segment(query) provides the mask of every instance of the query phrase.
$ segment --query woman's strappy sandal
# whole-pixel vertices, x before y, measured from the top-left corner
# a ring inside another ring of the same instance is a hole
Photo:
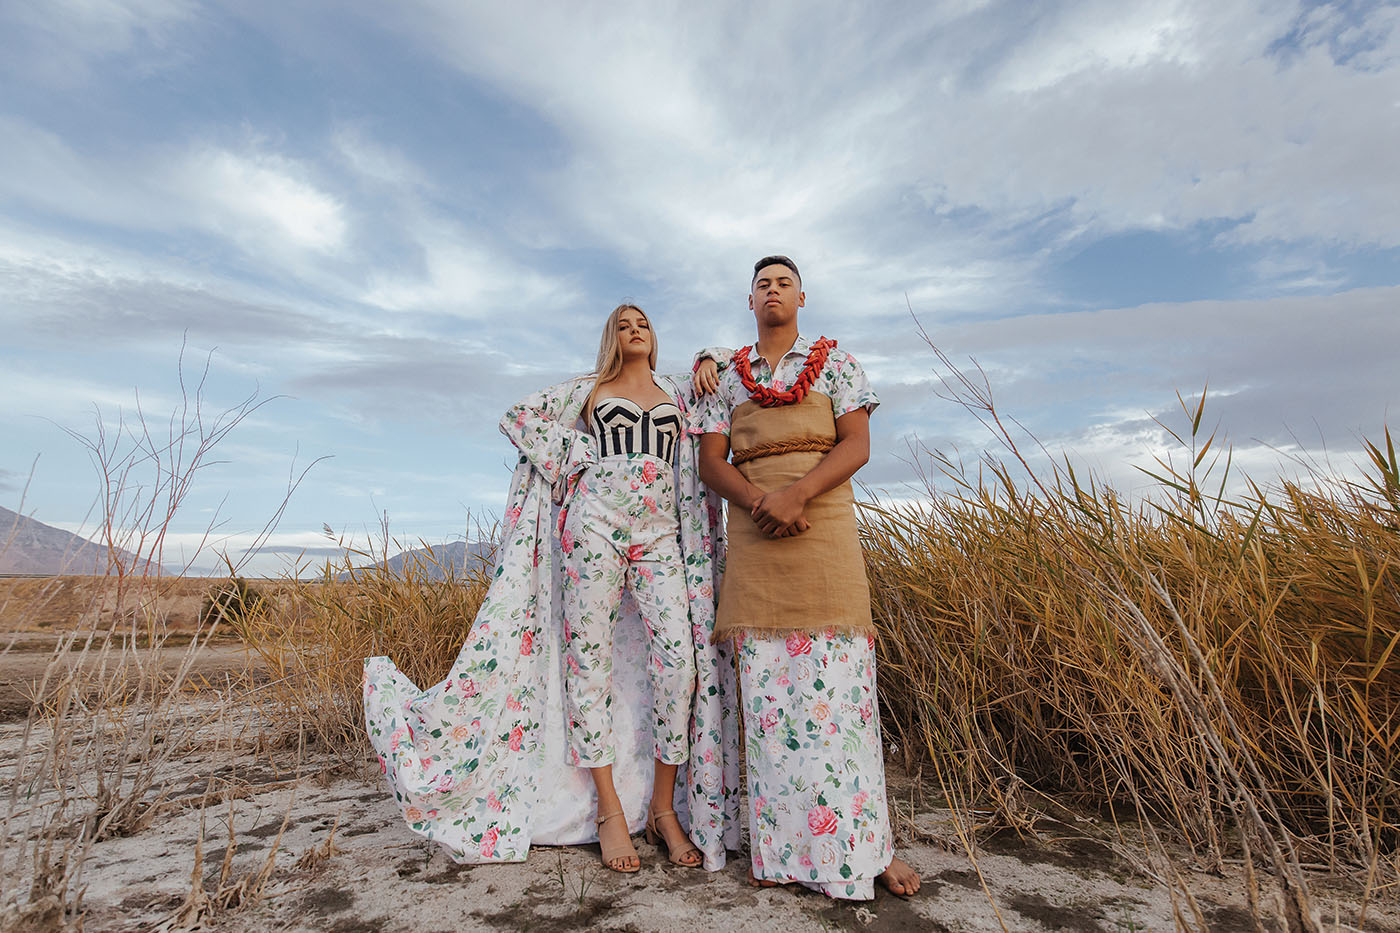
[[[692,853],[702,855],[701,850],[687,839],[687,847],[678,851],[672,851],[666,837],[656,829],[656,822],[659,818],[667,816],[675,817],[679,826],[679,820],[674,810],[666,810],[649,814],[645,830],[648,843],[654,845],[665,844],[669,861],[674,864],[684,867],[701,867],[703,863],[703,856],[700,861],[688,862],[681,860]]]
[[[594,820],[599,830],[599,841],[601,852],[601,860],[605,867],[621,873],[633,873],[639,871],[640,865],[624,868],[615,868],[611,863],[615,859],[637,858],[638,854],[631,843],[629,834],[625,843],[611,847],[603,842],[601,832],[602,825],[608,821],[618,817],[623,817],[625,826],[625,814],[620,810]]]

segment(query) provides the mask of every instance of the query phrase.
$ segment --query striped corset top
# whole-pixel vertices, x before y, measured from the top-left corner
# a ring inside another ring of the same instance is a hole
[[[592,414],[592,428],[598,440],[600,458],[618,454],[640,453],[652,455],[672,463],[676,441],[682,430],[681,412],[672,402],[663,402],[649,409],[644,409],[628,398],[610,397],[596,402]]]

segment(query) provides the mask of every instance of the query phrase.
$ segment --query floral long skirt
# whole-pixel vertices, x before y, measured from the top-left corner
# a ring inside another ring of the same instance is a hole
[[[893,849],[888,820],[881,735],[876,698],[874,638],[863,634],[828,632],[824,634],[742,635],[738,644],[739,674],[745,726],[752,868],[756,878],[784,883],[797,882],[837,898],[867,900],[874,897],[874,880],[892,861]]]

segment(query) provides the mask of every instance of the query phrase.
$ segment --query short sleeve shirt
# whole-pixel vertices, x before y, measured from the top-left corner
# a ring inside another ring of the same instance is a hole
[[[826,362],[811,389],[826,395],[832,400],[834,418],[838,417],[863,407],[872,414],[880,402],[856,358],[836,347],[830,351]],[[703,396],[698,407],[698,416],[701,432],[729,435],[731,415],[735,408],[750,400],[735,368],[728,365],[722,374],[717,392]],[[755,345],[750,351],[751,372],[755,382],[783,391],[790,387],[802,372],[812,343],[800,335],[790,350],[780,359],[776,370],[771,370],[766,360],[759,354]]]

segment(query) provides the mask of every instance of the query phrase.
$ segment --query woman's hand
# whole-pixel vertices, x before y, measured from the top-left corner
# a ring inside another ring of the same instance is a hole
[[[693,376],[692,382],[696,395],[705,395],[713,393],[719,386],[718,367],[714,359],[706,357],[698,364]]]

